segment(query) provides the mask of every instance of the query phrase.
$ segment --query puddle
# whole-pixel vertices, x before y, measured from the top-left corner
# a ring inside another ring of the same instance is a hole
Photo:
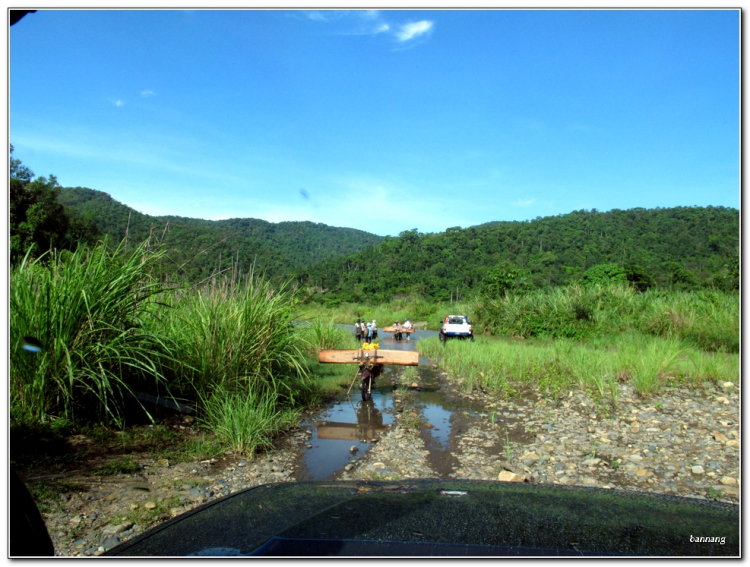
[[[396,366],[386,367],[376,382],[371,401],[362,401],[355,385],[349,398],[343,393],[335,403],[301,425],[313,434],[296,465],[296,480],[301,481],[332,479],[348,464],[363,458],[372,445],[370,440],[386,433],[389,427],[394,421],[394,406],[392,398],[396,373],[402,370]],[[487,425],[487,410],[483,405],[450,393],[447,386],[433,368],[429,359],[420,356],[417,381],[420,385],[416,403],[424,421],[420,434],[429,453],[428,462],[440,477],[446,477],[456,470],[460,464],[454,454],[459,453],[458,443],[460,436],[475,425]],[[400,350],[414,350],[419,339],[438,335],[437,331],[416,331],[410,340],[394,341],[388,333],[382,333],[378,341],[383,349]],[[521,442],[528,441],[523,431],[512,430],[519,418],[511,412],[496,415],[496,422],[507,427],[510,441]],[[499,444],[488,449],[489,454],[500,454],[504,448]],[[341,326],[353,331],[353,326]]]

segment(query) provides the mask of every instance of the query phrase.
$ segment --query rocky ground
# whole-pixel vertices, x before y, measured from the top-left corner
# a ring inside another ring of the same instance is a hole
[[[674,388],[648,399],[640,398],[631,386],[620,385],[618,407],[608,416],[599,415],[597,404],[585,394],[573,392],[556,402],[530,395],[523,401],[500,402],[485,394],[475,392],[466,396],[484,406],[484,420],[474,420],[469,427],[452,438],[451,450],[459,465],[448,476],[459,478],[520,481],[591,486],[609,489],[625,489],[738,502],[740,483],[740,464],[739,393],[733,384],[703,390]],[[423,444],[415,428],[404,432],[400,424],[387,434],[346,478],[372,478],[378,474],[395,478],[440,476],[419,462]]]
[[[704,390],[673,388],[643,400],[630,387],[621,384],[617,409],[603,416],[598,405],[584,393],[572,392],[555,402],[532,395],[504,403],[478,391],[465,395],[453,390],[447,395],[471,399],[475,409],[454,410],[449,454],[438,463],[428,446],[430,424],[421,413],[417,383],[409,381],[393,392],[395,422],[378,438],[364,455],[356,454],[337,479],[399,479],[447,476],[459,478],[574,484],[612,489],[635,490],[738,502],[740,485],[739,390],[729,383]],[[280,441],[278,448],[251,461],[228,454],[223,459],[172,464],[164,460],[138,459],[139,470],[135,474],[106,477],[67,473],[65,481],[73,488],[49,506],[45,519],[58,555],[98,555],[159,522],[236,491],[266,483],[295,481],[295,465],[312,432],[302,427]]]

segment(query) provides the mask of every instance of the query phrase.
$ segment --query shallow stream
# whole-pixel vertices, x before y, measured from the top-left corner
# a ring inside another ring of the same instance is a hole
[[[394,422],[395,407],[392,395],[396,387],[396,375],[404,370],[397,366],[386,366],[376,382],[371,401],[362,401],[357,380],[348,396],[345,391],[331,405],[303,421],[301,426],[311,433],[311,438],[305,446],[295,468],[295,478],[299,481],[334,479],[348,465],[364,457],[380,434],[384,434]],[[429,453],[428,460],[432,468],[442,476],[449,476],[459,466],[456,457],[458,436],[480,421],[487,423],[488,410],[481,404],[468,401],[455,394],[428,358],[420,357],[417,372],[416,405],[423,423],[420,434]],[[397,350],[415,350],[419,339],[438,336],[438,332],[418,330],[412,335],[411,340],[394,341],[389,333],[380,332],[379,342],[382,349]],[[511,427],[516,420],[506,416],[496,420]],[[502,446],[490,447],[488,453],[500,454]],[[523,441],[516,432],[509,428],[513,441]],[[353,333],[353,326],[346,327]]]

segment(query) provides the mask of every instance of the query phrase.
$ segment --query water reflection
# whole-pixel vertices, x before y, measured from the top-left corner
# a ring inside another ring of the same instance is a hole
[[[323,412],[311,427],[313,437],[310,441],[311,447],[305,449],[296,474],[296,480],[318,480],[328,478],[345,467],[349,462],[362,457],[371,445],[370,440],[377,438],[387,430],[387,426],[393,422],[390,373],[388,367],[376,384],[371,401],[355,401],[354,397],[339,399],[334,405]],[[357,447],[354,453],[349,450],[353,447]]]
[[[353,389],[349,398],[344,395],[312,421],[306,424],[312,433],[311,446],[304,449],[296,473],[296,480],[320,480],[333,477],[351,462],[363,457],[372,444],[370,440],[383,435],[394,420],[394,407],[391,395],[393,391],[395,374],[403,369],[396,366],[386,366],[380,378],[375,383],[371,401],[359,401],[359,390]],[[430,366],[429,359],[420,357],[417,381],[420,387],[417,403],[426,425],[421,429],[421,435],[430,454],[428,460],[435,471],[443,477],[456,469],[457,461],[452,453],[456,448],[455,435],[467,429],[466,420],[477,419],[476,407],[473,403],[460,399],[446,399],[437,374]],[[415,350],[419,339],[438,336],[438,332],[417,330],[412,336],[410,341],[395,341],[389,333],[382,332],[379,341],[381,349],[398,350]],[[353,333],[353,325],[338,325],[348,330]],[[456,429],[456,420],[460,412],[461,425]]]
[[[335,422],[326,422],[317,426],[317,439],[335,439],[356,441],[363,440],[371,440],[376,438],[379,433],[384,433],[386,429],[381,411],[375,405],[374,400],[367,400],[359,403],[356,411],[357,423]]]

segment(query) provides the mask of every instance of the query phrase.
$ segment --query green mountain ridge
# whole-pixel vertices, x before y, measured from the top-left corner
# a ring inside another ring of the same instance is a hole
[[[477,289],[488,271],[506,262],[526,272],[534,286],[541,287],[567,284],[578,279],[591,266],[608,263],[639,265],[663,287],[670,287],[678,279],[695,278],[697,284],[708,281],[715,275],[726,276],[730,271],[725,266],[734,262],[739,253],[739,210],[731,208],[710,206],[617,210],[604,212],[579,210],[566,214],[525,221],[497,221],[467,228],[451,228],[442,233],[421,233],[415,230],[402,232],[398,238],[386,237],[378,246],[343,257],[323,260],[297,272],[296,277],[300,283],[325,294],[332,299],[346,301],[362,301],[368,298],[387,299],[396,295],[413,293],[441,300],[467,296]]]
[[[104,234],[109,236],[115,242],[120,242],[127,234],[129,242],[140,243],[151,235],[166,246],[168,259],[162,264],[165,273],[176,278],[195,282],[206,278],[217,271],[227,269],[237,262],[241,272],[247,272],[252,267],[273,276],[281,276],[321,260],[353,253],[379,243],[383,237],[355,229],[334,227],[307,221],[274,223],[254,218],[239,218],[216,221],[174,216],[152,216],[141,213],[114,199],[108,193],[86,188],[61,188],[58,201],[95,225]]]

